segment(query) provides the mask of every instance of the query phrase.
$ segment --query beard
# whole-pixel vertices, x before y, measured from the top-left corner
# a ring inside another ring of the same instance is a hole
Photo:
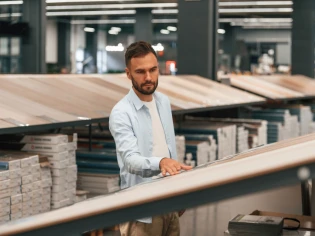
[[[157,79],[156,83],[152,82],[147,82],[139,85],[131,75],[131,79],[133,87],[140,93],[144,95],[150,95],[154,93],[158,85],[158,81]],[[145,86],[148,85],[152,85],[152,88],[149,88]]]

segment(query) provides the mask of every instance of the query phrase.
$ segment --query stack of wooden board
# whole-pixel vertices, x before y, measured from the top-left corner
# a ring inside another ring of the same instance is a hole
[[[267,120],[268,122],[268,143],[276,142],[290,138],[298,137],[300,134],[300,125],[298,121],[298,117],[294,115],[291,115],[288,109],[267,109],[263,110],[256,110],[252,112],[252,116],[254,119]]]
[[[101,118],[108,117],[114,105],[126,95],[131,88],[131,83],[124,74],[98,75],[58,75],[1,75],[0,80],[2,85],[0,89],[1,96],[0,101],[1,112],[0,117],[0,128],[7,128],[48,124]],[[158,91],[164,93],[169,97],[173,110],[180,110],[222,106],[237,104],[244,104],[260,102],[264,102],[266,99],[221,84],[201,77],[177,76],[160,76]]]
[[[230,78],[232,86],[254,93],[267,98],[274,99],[302,98],[306,96],[303,93],[292,90],[276,84],[274,84],[262,79],[260,79],[254,76],[236,75],[230,75]],[[315,95],[315,93],[312,94]]]
[[[6,135],[0,136],[0,147],[3,149],[7,149],[25,151],[47,158],[51,166],[52,185],[51,190],[51,208],[56,209],[73,204],[76,194],[77,167],[76,160],[77,136],[76,134],[69,136],[61,134],[42,134],[40,135]],[[43,171],[43,175],[49,178],[49,174]],[[47,190],[46,195],[50,195]]]
[[[114,192],[120,189],[119,184],[119,175],[115,174],[107,174],[79,173],[78,175],[78,179],[77,183],[78,185],[78,189],[85,190],[89,191],[89,196],[93,196],[103,194],[107,194],[113,192]]]

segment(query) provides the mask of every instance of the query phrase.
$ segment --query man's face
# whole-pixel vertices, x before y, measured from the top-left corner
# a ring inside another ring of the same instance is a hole
[[[153,94],[156,89],[158,85],[158,74],[159,76],[158,64],[157,60],[153,53],[150,53],[146,55],[141,57],[132,58],[129,65],[126,69],[126,72],[128,77],[132,82],[134,89],[143,95],[149,95]]]

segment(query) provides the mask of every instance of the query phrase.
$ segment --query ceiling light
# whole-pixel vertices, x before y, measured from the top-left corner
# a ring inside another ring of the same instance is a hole
[[[107,46],[105,47],[106,51],[116,52],[120,52],[124,51],[124,48],[122,44],[120,43],[116,46]]]
[[[169,34],[170,32],[170,31],[165,29],[161,29],[160,32],[162,34]]]
[[[238,9],[239,8],[235,9],[219,9],[219,13],[276,13],[287,12],[291,12],[294,10],[291,8],[242,8]]]
[[[87,27],[85,27],[84,30],[86,32],[95,32],[95,28]]]
[[[103,19],[101,20],[73,20],[72,19],[71,24],[83,25],[88,24],[134,24],[136,21],[133,19],[117,20],[113,20]]]
[[[152,23],[178,23],[178,20],[176,19],[152,19]]]
[[[0,18],[16,17],[20,17],[23,15],[20,13],[10,13],[12,14],[8,13],[2,13],[1,15],[0,13]]]
[[[111,30],[109,30],[108,33],[112,35],[118,35],[119,32]]]
[[[47,6],[46,9],[49,10],[73,10],[92,9],[113,9],[138,8],[161,8],[176,7],[179,5],[176,3],[141,3],[137,4],[112,4],[92,5],[76,5],[56,6]]]
[[[226,31],[223,29],[219,29],[218,28],[217,33],[221,34],[225,34]]]
[[[121,30],[121,28],[119,27],[111,27],[111,31],[113,31],[120,32]]]
[[[175,31],[173,32],[177,31],[177,27],[172,26],[169,26],[168,25],[167,30],[171,31]]]
[[[161,43],[156,44],[158,45],[152,45],[152,48],[156,51],[164,51],[164,48]]]
[[[110,11],[79,11],[61,12],[47,12],[46,15],[49,16],[74,16],[91,15],[117,15],[121,14],[123,15],[134,14],[137,12],[134,10],[114,10]]]
[[[227,7],[240,6],[288,6],[293,5],[293,1],[249,1],[245,2],[219,2],[219,6]]]
[[[262,25],[258,26],[260,25],[250,26],[251,25],[247,26],[244,26],[241,28],[246,29],[291,29],[291,26],[286,26],[282,25],[284,26],[274,25]]]
[[[23,1],[0,1],[0,5],[16,5],[23,4]]]
[[[178,14],[178,9],[154,9],[153,11],[152,9],[152,14]]]
[[[288,23],[293,22],[292,18],[223,18],[219,19],[219,22],[222,23],[241,22],[263,22],[267,23],[278,22],[286,22]]]

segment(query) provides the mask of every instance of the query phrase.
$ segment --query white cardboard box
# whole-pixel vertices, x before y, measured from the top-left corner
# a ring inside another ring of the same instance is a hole
[[[53,177],[52,180],[52,184],[55,185],[60,185],[65,183],[66,181],[67,183],[67,177],[65,176],[61,176],[63,177]]]
[[[2,224],[7,222],[10,221],[10,216],[8,213],[7,215],[1,216],[0,219],[0,223]]]
[[[43,179],[51,178],[51,169],[49,168],[41,168],[40,175],[42,180]]]
[[[33,191],[33,183],[29,183],[31,184],[21,185],[22,193],[30,192]]]
[[[13,158],[4,156],[5,157],[1,156],[0,157],[0,164],[3,164],[7,166],[7,169],[12,170],[16,169],[20,169],[21,167],[21,161],[18,159]]]
[[[21,194],[21,186],[17,186],[17,187],[10,188],[10,196]]]
[[[67,147],[68,149],[66,150],[71,151],[75,151],[77,148],[77,142],[69,142],[68,144],[67,142]]]
[[[23,206],[22,202],[17,204],[11,205],[11,214],[16,214],[20,212],[22,212],[23,208]]]
[[[68,158],[69,162],[69,166],[74,165],[76,165],[76,156],[71,156]]]
[[[67,183],[64,183],[60,185],[52,185],[52,192],[54,193],[58,193],[67,191],[68,187],[67,189],[68,186]]]
[[[42,206],[41,205],[37,205],[39,206],[33,207],[33,215],[40,214],[42,211]]]
[[[34,182],[33,179],[33,174],[30,175],[22,176],[22,184],[24,185]]]
[[[10,206],[8,206],[1,208],[0,215],[1,216],[5,216],[10,214],[10,210],[11,210]]]
[[[0,170],[0,181],[1,181],[5,180],[10,179],[10,171],[8,170]]]
[[[65,169],[51,169],[52,176],[60,177],[61,176],[66,176],[67,174],[67,168],[63,168]]]
[[[76,189],[71,189],[67,191],[66,190],[66,194],[67,198],[71,199],[75,199],[76,195]]]
[[[48,202],[50,205],[51,199],[51,195],[42,195],[42,204],[46,202]]]
[[[51,178],[47,178],[49,179],[43,179],[41,180],[41,184],[42,188],[44,188],[51,187],[53,183]],[[58,178],[57,176],[56,178]]]
[[[23,195],[21,194],[17,194],[19,195],[15,195],[11,196],[11,205],[13,205],[23,202]]]
[[[0,193],[0,199],[3,199],[11,196],[11,192],[9,187],[8,189],[1,190]]]
[[[77,194],[75,202],[77,203],[83,201],[87,199],[87,195],[86,194],[84,195],[78,196]]]
[[[40,189],[34,190],[33,193],[32,199],[34,199],[41,198],[43,195],[43,190],[41,187]]]
[[[67,175],[77,175],[77,165],[70,165],[72,166],[68,166],[67,169]]]
[[[33,202],[31,199],[30,201],[24,202],[22,203],[23,211],[28,210],[26,209],[32,208],[33,204]]]
[[[31,165],[34,165],[39,164],[39,156],[37,155],[30,157],[31,161]]]
[[[66,143],[68,142],[68,138],[67,135],[59,134],[49,134],[45,135],[25,135],[20,141],[20,143],[24,143],[39,144],[53,144]]]
[[[17,169],[15,170],[11,170],[9,171],[10,179],[20,178],[22,176],[22,172],[21,169]]]
[[[76,189],[76,181],[72,182],[68,182],[67,190],[68,188],[68,190],[75,189]]]
[[[49,161],[62,161],[67,159],[69,154],[68,151],[63,151],[65,152],[53,153],[40,153],[43,155],[47,157]]]
[[[67,168],[69,165],[69,161],[67,158],[66,160],[60,161],[50,161],[50,164],[52,168],[61,169]]]
[[[66,191],[64,192],[56,193],[52,193],[51,196],[51,201],[54,202],[59,202],[65,199],[67,199],[67,193]]]
[[[32,165],[32,174],[36,173],[40,173],[41,168],[40,165],[41,164],[36,164]]]
[[[21,150],[24,151],[34,152],[41,153],[47,152],[50,153],[56,153],[61,152],[68,151],[68,148],[67,143],[63,143],[61,144],[54,145],[42,144],[25,144]]]
[[[21,175],[22,177],[25,176],[33,174],[32,169],[31,167],[26,167],[28,168],[22,168],[21,171]]]
[[[33,198],[33,192],[29,192],[25,193],[22,193],[22,198],[23,202],[27,202],[32,200]]]
[[[64,200],[57,202],[52,201],[51,203],[51,207],[52,209],[56,209],[64,207],[68,205],[69,203],[69,199],[64,199]]]
[[[33,198],[32,206],[34,207],[42,204],[42,198],[41,197],[39,198]]]
[[[51,210],[51,205],[49,201],[49,204],[42,204],[42,212],[47,212]]]
[[[22,178],[20,177],[21,178],[11,179],[10,180],[10,188],[17,187],[22,185]]]
[[[21,159],[21,168],[27,168],[31,166],[33,161],[32,159],[34,156],[30,156],[32,157],[29,157]],[[36,156],[38,157],[39,156],[35,155]],[[31,153],[30,155],[32,155]]]
[[[40,184],[43,182],[39,181],[35,181],[37,182],[33,182],[33,192],[35,190],[42,189],[42,185]]]
[[[33,213],[32,208],[28,208],[30,209],[23,210],[22,216],[23,218],[28,217],[33,215]]]
[[[32,174],[33,178],[33,182],[38,181],[40,181],[42,179],[41,174],[41,172],[36,172],[38,173],[34,173]],[[49,176],[50,174],[50,169],[46,168],[49,170]]]
[[[5,197],[7,198],[0,199],[0,210],[3,206],[4,207],[11,205],[11,202],[10,197]]]
[[[10,187],[11,180],[9,179],[10,180],[6,180],[0,181],[0,190],[2,190],[6,189]]]
[[[70,151],[68,151],[68,159],[73,158],[77,157],[76,156],[76,151],[74,150]]]
[[[47,187],[49,188],[43,188],[42,191],[42,195],[50,195],[51,193],[51,187]]]
[[[15,214],[12,214],[11,212],[10,217],[11,221],[15,220],[20,219],[24,216],[23,215],[22,211],[19,212]]]
[[[67,182],[73,182],[77,181],[78,177],[77,174],[73,174],[73,173],[67,176]]]

